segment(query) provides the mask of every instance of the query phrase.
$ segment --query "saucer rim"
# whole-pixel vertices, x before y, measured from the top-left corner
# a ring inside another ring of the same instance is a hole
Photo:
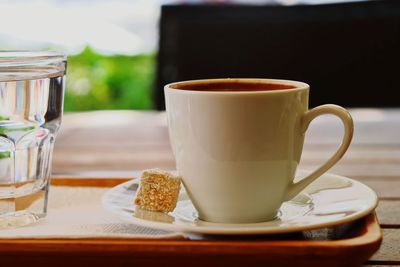
[[[222,235],[245,235],[268,234],[283,234],[304,231],[326,228],[346,223],[352,222],[369,214],[378,206],[379,199],[375,191],[363,183],[341,175],[330,173],[323,173],[320,178],[327,176],[337,179],[346,180],[363,188],[368,194],[373,199],[370,206],[360,211],[345,217],[337,218],[326,222],[322,222],[309,225],[269,227],[262,225],[268,222],[249,223],[233,224],[223,223],[205,222],[212,225],[200,226],[196,225],[174,224],[163,222],[147,220],[128,215],[128,214],[112,208],[106,201],[112,190],[118,187],[122,187],[135,182],[138,178],[127,181],[109,189],[102,197],[102,207],[109,211],[125,221],[140,226],[147,227],[159,230],[187,233],[199,234]],[[298,170],[299,173],[306,174],[310,172],[306,170]],[[229,228],[225,228],[226,224],[230,226]],[[238,227],[231,227],[235,225]]]

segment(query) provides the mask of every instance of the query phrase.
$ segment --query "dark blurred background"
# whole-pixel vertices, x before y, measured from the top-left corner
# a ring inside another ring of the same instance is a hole
[[[251,77],[289,79],[302,81],[311,84],[310,107],[326,103],[334,103],[349,107],[383,107],[398,106],[400,102],[396,96],[399,89],[400,37],[400,1],[380,0],[382,1],[361,1],[324,4],[272,5],[173,5],[162,7],[160,29],[160,35],[155,102],[158,109],[164,109],[163,85],[170,82],[190,79],[228,77]]]

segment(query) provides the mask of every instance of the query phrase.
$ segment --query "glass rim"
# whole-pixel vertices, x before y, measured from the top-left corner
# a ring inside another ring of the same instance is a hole
[[[0,82],[8,81],[29,80],[55,77],[65,75],[67,59],[67,55],[63,53],[54,51],[44,51],[22,50],[0,50]]]
[[[44,51],[24,50],[0,50],[0,64],[9,63],[29,63],[31,64],[36,62],[39,63],[43,61],[55,61],[53,62],[61,61],[65,61],[67,57],[65,53],[54,51]]]

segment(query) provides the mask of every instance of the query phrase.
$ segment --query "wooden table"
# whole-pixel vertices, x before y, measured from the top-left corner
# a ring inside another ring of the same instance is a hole
[[[98,111],[85,113],[66,114],[63,123],[62,129],[57,139],[53,162],[53,174],[58,175],[113,176],[132,176],[134,171],[156,167],[164,169],[174,169],[175,165],[168,138],[165,113],[155,112],[113,111]],[[355,133],[352,145],[343,159],[330,172],[335,173],[359,180],[368,185],[376,191],[381,199],[377,212],[383,231],[384,239],[380,250],[366,264],[379,266],[400,265],[400,109],[351,109],[355,124]],[[326,159],[334,151],[338,144],[342,133],[342,128],[339,122],[335,118],[327,116],[318,119],[311,125],[307,137],[300,168],[307,169],[313,169]]]

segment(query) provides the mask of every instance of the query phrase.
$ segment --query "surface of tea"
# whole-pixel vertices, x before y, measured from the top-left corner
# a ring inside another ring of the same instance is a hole
[[[171,88],[183,90],[208,91],[239,91],[237,92],[244,91],[272,91],[279,90],[294,89],[298,87],[290,84],[280,83],[264,82],[230,81],[216,81],[214,82],[200,82],[192,83],[192,82],[176,84],[170,86]]]

